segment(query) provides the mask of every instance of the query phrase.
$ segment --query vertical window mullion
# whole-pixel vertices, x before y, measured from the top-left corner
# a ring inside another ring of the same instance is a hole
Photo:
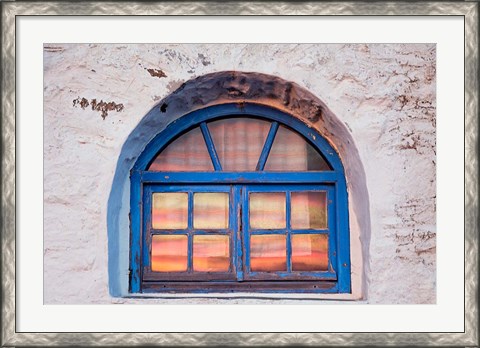
[[[286,193],[286,237],[287,267],[287,272],[291,272],[292,270],[292,265],[291,256],[292,254],[291,237],[291,193],[292,192],[288,191]]]
[[[241,218],[241,197],[240,195],[241,191],[240,187],[236,185],[231,185],[231,191],[232,199],[231,197],[230,223],[230,227],[232,232],[232,236],[234,248],[231,253],[232,255],[232,261],[233,269],[236,274],[237,281],[243,281],[243,271],[244,267],[242,259],[242,251],[244,240],[242,234],[241,225],[242,227]]]
[[[250,243],[249,220],[249,206],[248,197],[249,193],[246,187],[244,186],[241,191],[241,212],[240,216],[241,226],[241,231],[243,242],[243,258],[242,263],[246,273],[251,273],[250,266]]]
[[[214,167],[215,171],[222,171],[222,167],[217,153],[215,147],[214,143],[207,125],[204,121],[200,125],[201,130],[209,153]]]
[[[193,272],[193,213],[194,215],[193,208],[193,192],[189,190],[188,195],[188,227],[187,231],[188,235],[188,248],[187,257],[188,263],[187,270],[188,274]]]
[[[276,134],[279,126],[278,122],[272,122],[271,127],[268,134],[263,148],[257,164],[256,169],[258,171],[263,171],[269,154]]]

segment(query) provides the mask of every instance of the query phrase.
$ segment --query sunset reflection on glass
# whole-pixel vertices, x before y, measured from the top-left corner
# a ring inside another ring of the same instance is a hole
[[[195,229],[224,229],[228,228],[228,217],[229,195],[227,192],[214,192],[210,193],[194,193],[194,220],[193,224]]]
[[[208,126],[218,154],[223,170],[228,171],[254,171],[256,167],[268,133],[270,128],[270,122],[251,118],[231,118],[210,122]]]
[[[193,238],[193,270],[203,272],[213,272],[228,271],[230,263],[229,236],[223,235],[195,235]]]
[[[291,236],[292,246],[292,271],[326,271],[328,268],[328,235],[324,234],[300,234]]]
[[[152,238],[151,261],[151,270],[157,272],[182,272],[187,270],[188,264],[188,237],[185,235],[154,235]]]
[[[315,192],[309,191],[311,192],[291,192],[291,225],[292,229],[327,229],[327,213],[326,198],[327,196],[325,191]]]
[[[286,271],[286,235],[251,235],[250,240],[250,267],[251,271]]]
[[[285,193],[279,192],[264,192],[260,193],[250,193],[249,198],[250,227],[253,229],[280,229],[286,227],[286,198]]]
[[[214,169],[213,165],[204,140],[203,136],[199,127],[197,127],[176,139],[163,150],[155,159],[148,168],[149,171],[213,171]]]
[[[188,225],[188,193],[184,192],[169,192],[167,193],[163,192],[161,193],[154,193],[152,199],[153,202],[152,207],[152,227],[155,229],[185,229]]]
[[[329,171],[331,168],[320,154],[301,136],[297,133],[281,125],[278,130],[265,166],[265,171]]]

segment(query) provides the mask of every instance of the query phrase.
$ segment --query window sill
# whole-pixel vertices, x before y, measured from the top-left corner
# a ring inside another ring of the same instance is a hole
[[[250,302],[274,300],[279,301],[283,300],[303,302],[304,301],[329,301],[345,301],[357,303],[369,303],[359,294],[345,294],[307,293],[303,294],[297,293],[257,293],[247,292],[225,293],[211,293],[141,293],[129,294],[120,298],[116,298],[111,301],[114,303],[126,303],[131,301],[146,300],[183,300],[190,303],[195,303],[195,300],[202,304],[220,300],[227,302],[231,301],[237,303],[245,302],[246,305]]]

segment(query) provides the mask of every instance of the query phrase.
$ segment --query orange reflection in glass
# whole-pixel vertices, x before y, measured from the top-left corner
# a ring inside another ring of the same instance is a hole
[[[280,126],[275,137],[274,141],[265,166],[265,171],[329,171],[331,168],[320,154],[301,136],[297,133],[283,126]]]
[[[250,240],[250,267],[251,271],[286,271],[286,235],[251,235]]]
[[[194,219],[193,223],[195,229],[224,229],[228,228],[228,218],[229,194],[226,192],[215,192],[211,193],[194,193]]]
[[[213,272],[228,271],[230,264],[229,236],[223,235],[195,235],[193,238],[193,270],[203,272]]]
[[[292,248],[292,271],[326,271],[328,268],[328,235],[324,234],[300,234],[291,236]]]
[[[188,225],[188,193],[184,192],[163,192],[161,193],[153,193],[152,202],[153,200],[152,209],[152,227],[155,229],[185,229]]]
[[[151,261],[151,270],[157,272],[182,272],[187,270],[188,264],[188,237],[185,235],[154,235],[152,238]]]
[[[291,223],[292,229],[327,229],[327,213],[326,200],[327,196],[325,191],[315,192],[310,191],[308,192],[291,192]]]
[[[148,169],[150,171],[212,171],[214,170],[210,155],[209,154],[202,134],[200,128],[197,127],[181,136],[170,144],[160,153],[157,156]]]
[[[208,126],[218,155],[222,166],[222,169],[226,171],[254,171],[256,167],[268,133],[270,128],[270,122],[251,118],[231,118],[216,121],[209,123]]]
[[[261,193],[250,193],[249,198],[249,211],[250,227],[253,229],[278,229],[286,227],[286,197],[285,193],[279,192],[263,192]]]

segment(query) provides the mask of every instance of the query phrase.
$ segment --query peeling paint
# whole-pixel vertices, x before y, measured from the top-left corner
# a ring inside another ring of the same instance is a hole
[[[167,77],[167,76],[164,71],[160,70],[161,69],[145,68],[152,77],[156,77],[161,78]]]
[[[118,104],[114,102],[105,102],[101,99],[98,103],[96,99],[93,99],[89,102],[86,98],[82,98],[78,97],[78,98],[73,100],[73,105],[75,108],[78,104],[84,111],[90,104],[92,110],[100,112],[102,119],[106,120],[105,119],[108,115],[108,111],[113,111],[120,112],[125,109],[123,104]]]

